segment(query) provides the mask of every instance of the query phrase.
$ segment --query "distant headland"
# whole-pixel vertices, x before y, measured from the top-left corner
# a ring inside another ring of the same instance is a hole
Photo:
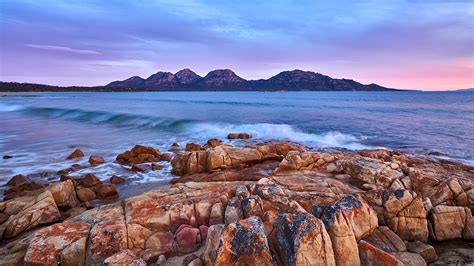
[[[158,72],[145,79],[138,76],[134,76],[124,80],[112,82],[104,86],[88,87],[73,86],[69,87],[64,87],[27,83],[5,82],[0,82],[0,91],[19,92],[23,91],[27,92],[56,91],[60,92],[73,91],[97,91],[101,92],[110,91],[398,91],[395,89],[383,87],[376,84],[371,84],[365,85],[350,79],[335,79],[322,74],[309,71],[295,70],[282,72],[268,79],[250,80],[243,79],[229,69],[220,69],[209,72],[206,76],[202,77],[189,69],[184,69],[174,74],[170,72]]]

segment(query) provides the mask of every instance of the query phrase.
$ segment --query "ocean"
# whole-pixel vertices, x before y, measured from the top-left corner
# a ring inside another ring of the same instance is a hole
[[[150,92],[114,93],[24,93],[35,97],[0,97],[0,156],[11,155],[11,160],[0,159],[0,186],[6,183],[13,175],[52,172],[69,167],[72,163],[64,158],[76,148],[82,149],[87,155],[98,154],[106,158],[106,164],[76,172],[77,176],[91,171],[103,180],[108,180],[113,173],[126,174],[130,184],[156,183],[172,178],[168,164],[163,171],[131,174],[114,162],[116,155],[138,144],[150,145],[166,152],[172,143],[177,142],[183,147],[187,142],[205,143],[210,137],[225,140],[229,132],[246,132],[255,135],[255,140],[287,140],[297,142],[318,149],[345,149],[354,150],[378,148],[396,149],[411,153],[458,161],[465,164],[474,165],[474,92],[422,92],[408,91],[404,92]],[[235,145],[245,145],[245,140],[226,141]],[[86,164],[87,157],[77,162]]]

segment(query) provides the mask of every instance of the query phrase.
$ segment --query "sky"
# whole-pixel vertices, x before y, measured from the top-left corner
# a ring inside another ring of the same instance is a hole
[[[274,0],[270,1],[252,0],[227,1],[189,0],[145,0],[141,1],[121,0],[0,0],[0,80],[68,86],[73,85],[87,86],[100,85],[137,75],[145,78],[159,71],[175,72],[188,67],[203,76],[213,69],[230,68],[243,78],[250,79],[268,78],[282,71],[299,69],[317,72],[336,78],[350,78],[365,84],[374,83],[391,88],[435,90],[474,88],[474,1],[424,0],[317,1],[309,0]]]

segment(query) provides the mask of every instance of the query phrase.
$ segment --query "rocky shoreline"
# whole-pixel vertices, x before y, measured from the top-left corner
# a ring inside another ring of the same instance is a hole
[[[116,186],[125,186],[126,177],[112,176],[106,184],[90,173],[79,178],[68,175],[89,166],[72,163],[70,168],[58,170],[60,181],[45,184],[30,176],[17,175],[7,183],[3,202],[0,202],[0,265],[256,265],[437,265],[454,264],[461,265],[474,262],[474,220],[471,215],[474,208],[474,167],[441,163],[395,151],[377,150],[354,152],[319,152],[297,144],[276,142],[254,143],[249,140],[245,147],[233,147],[211,138],[204,146],[190,142],[183,151],[174,144],[167,153],[162,153],[152,147],[138,145],[118,155],[115,161],[131,171],[160,171],[163,164],[170,163],[175,177],[168,188],[149,191],[133,197],[120,199]],[[91,166],[103,163],[103,157],[91,154],[88,161]],[[76,150],[67,158],[72,160],[86,155],[80,150]],[[251,135],[235,134],[229,137],[247,139]]]

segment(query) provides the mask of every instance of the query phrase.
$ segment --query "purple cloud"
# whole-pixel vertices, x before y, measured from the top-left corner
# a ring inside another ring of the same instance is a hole
[[[424,89],[453,88],[473,84],[473,64],[469,64],[474,58],[473,14],[474,5],[473,1],[443,1],[433,0],[421,1],[397,0],[372,2],[342,0],[326,2],[303,0],[262,1],[246,0],[234,2],[207,0],[177,1],[164,0],[136,1],[117,0],[113,1],[82,0],[60,1],[47,0],[41,1],[19,0],[2,2],[0,10],[1,57],[0,64],[0,80],[35,82],[63,85],[101,85],[135,75],[146,77],[160,70],[175,72],[183,68],[190,68],[202,75],[215,68],[231,68],[244,78],[267,78],[283,70],[299,68],[324,73],[331,76],[351,78],[368,83],[374,82],[391,87]],[[443,69],[463,69],[456,73],[446,72],[446,78],[439,80]],[[433,73],[438,73],[436,86],[432,83]],[[413,79],[413,72],[419,73],[419,78]]]
[[[73,53],[77,54],[86,55],[97,55],[102,54],[96,51],[90,50],[75,49],[68,47],[60,46],[46,45],[28,44],[25,46],[37,49],[52,51],[56,51]]]

